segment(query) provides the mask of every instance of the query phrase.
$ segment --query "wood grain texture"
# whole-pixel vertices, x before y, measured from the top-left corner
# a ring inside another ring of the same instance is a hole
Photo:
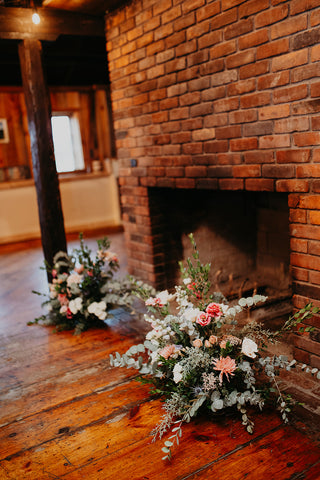
[[[44,480],[55,479],[78,480],[248,480],[320,480],[320,448],[316,438],[311,439],[306,428],[297,430],[294,425],[284,426],[276,413],[268,411],[254,415],[255,430],[252,436],[247,433],[237,416],[220,416],[216,419],[200,417],[183,427],[183,433],[180,446],[174,449],[172,463],[162,461],[162,441],[152,442],[151,432],[163,414],[161,400],[148,396],[148,388],[135,381],[136,370],[110,368],[108,354],[116,350],[124,351],[132,344],[142,340],[146,327],[138,314],[134,317],[121,310],[116,312],[108,327],[90,330],[77,337],[70,332],[53,333],[51,327],[27,326],[27,321],[39,315],[40,305],[39,298],[31,294],[31,290],[42,290],[45,283],[44,273],[38,269],[42,262],[40,247],[0,253],[0,383],[0,480]],[[125,263],[124,238],[122,234],[109,235],[113,249]]]

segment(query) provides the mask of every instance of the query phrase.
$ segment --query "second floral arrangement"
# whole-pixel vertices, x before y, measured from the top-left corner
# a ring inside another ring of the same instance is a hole
[[[76,334],[80,333],[90,327],[106,321],[111,309],[119,307],[129,307],[134,299],[132,292],[133,288],[132,282],[127,278],[123,279],[115,278],[114,275],[119,268],[119,260],[117,255],[110,250],[110,241],[106,238],[97,241],[98,248],[94,256],[80,234],[80,247],[75,249],[70,256],[65,252],[58,252],[53,259],[53,268],[46,268],[52,277],[49,287],[49,295],[37,292],[33,292],[46,297],[42,305],[48,312],[29,324],[40,323],[47,325],[55,325],[57,330],[73,329]]]

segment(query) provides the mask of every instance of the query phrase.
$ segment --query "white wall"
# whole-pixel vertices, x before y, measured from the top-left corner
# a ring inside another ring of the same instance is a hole
[[[88,174],[66,179],[60,178],[60,188],[66,233],[85,231],[92,229],[119,226],[121,222],[117,183],[114,175],[108,176]],[[39,238],[40,234],[36,193],[35,187],[32,181],[24,181],[26,182],[1,184],[0,195],[0,244]]]

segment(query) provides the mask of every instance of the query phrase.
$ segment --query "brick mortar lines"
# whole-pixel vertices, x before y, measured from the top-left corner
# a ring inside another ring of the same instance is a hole
[[[312,253],[296,251],[299,241],[320,241],[319,203],[314,207],[303,205],[306,197],[312,197],[320,193],[320,105],[319,97],[320,51],[319,42],[320,8],[309,8],[306,0],[286,5],[264,6],[263,2],[246,2],[225,11],[219,11],[219,2],[202,6],[201,1],[172,6],[170,1],[163,10],[158,3],[149,3],[145,10],[135,12],[135,2],[113,14],[107,20],[108,44],[118,155],[125,163],[135,158],[138,163],[138,170],[128,168],[125,175],[121,177],[122,187],[206,188],[228,190],[272,191],[288,193],[289,199],[296,196],[300,205],[292,205],[299,212],[291,222],[291,237],[296,241],[292,269],[301,294],[306,295],[306,284],[310,290],[320,284],[320,267],[302,255]],[[174,17],[181,7],[181,16]],[[135,218],[135,211],[127,220]]]

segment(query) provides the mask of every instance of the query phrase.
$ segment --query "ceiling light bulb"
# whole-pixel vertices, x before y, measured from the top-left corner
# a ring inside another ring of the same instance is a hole
[[[38,25],[40,22],[40,17],[38,13],[33,13],[32,16],[32,22],[36,25]]]

